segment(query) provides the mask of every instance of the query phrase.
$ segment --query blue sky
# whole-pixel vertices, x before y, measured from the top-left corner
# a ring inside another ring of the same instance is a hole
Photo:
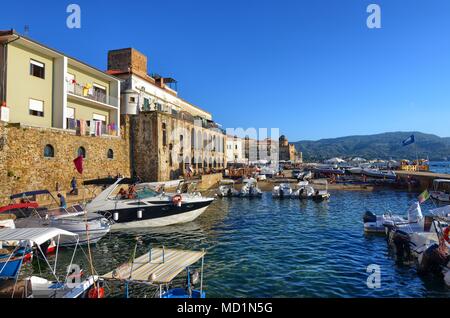
[[[413,0],[382,1],[344,0],[336,1],[314,0],[244,0],[96,1],[90,0],[48,1],[9,1],[2,4],[2,15],[0,29],[15,29],[22,33],[26,24],[31,28],[28,36],[102,69],[106,68],[107,50],[125,47],[133,47],[148,55],[149,71],[176,78],[179,82],[179,95],[211,112],[215,119],[225,127],[254,127],[279,128],[291,141],[396,131],[420,131],[450,137],[450,1],[442,0],[419,1]],[[67,29],[66,24],[66,6],[71,3],[80,4],[82,12],[81,30]],[[381,5],[382,29],[368,29],[366,8],[371,2]]]

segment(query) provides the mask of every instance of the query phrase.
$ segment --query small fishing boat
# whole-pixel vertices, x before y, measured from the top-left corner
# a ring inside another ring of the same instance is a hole
[[[116,269],[102,276],[103,279],[110,281],[118,281],[124,283],[125,287],[125,297],[130,299],[130,285],[137,285],[155,287],[154,295],[158,298],[205,298],[206,294],[203,288],[203,272],[205,251],[193,251],[163,248],[150,248],[149,252],[137,258],[131,257],[130,261],[120,266]],[[174,279],[184,272],[186,272],[185,286],[181,287],[173,287]],[[200,272],[196,271],[191,271],[191,267],[198,262],[201,262]],[[135,247],[133,255],[137,252]],[[194,288],[197,284],[198,289]]]
[[[437,179],[433,180],[433,190],[429,192],[432,199],[442,202],[450,202],[450,180],[446,179]]]
[[[9,251],[9,255],[3,257],[0,266],[0,277],[3,278],[0,288],[0,297],[25,298],[81,298],[96,295],[98,297],[102,291],[101,283],[98,276],[90,276],[84,280],[80,280],[79,272],[77,272],[78,267],[72,263],[78,246],[78,235],[61,229],[53,228],[27,228],[25,229],[0,229],[0,244],[11,244],[11,242],[17,242],[15,249]],[[37,258],[43,259],[48,268],[50,275],[54,277],[54,280],[49,280],[45,278],[36,276],[27,276],[22,278],[21,273],[27,256],[32,249],[37,254]],[[59,243],[64,236],[70,236],[76,243],[70,264],[67,266],[67,270],[62,277],[57,271],[59,248]],[[42,247],[47,245],[49,241],[55,241],[58,245],[53,265],[51,265],[44,252]]]
[[[220,197],[235,197],[239,196],[239,191],[236,190],[234,186],[235,186],[235,182],[232,180],[224,180],[220,181],[218,190],[217,191],[217,195]]]
[[[80,205],[74,205],[67,208],[58,207],[54,208],[40,207],[34,199],[38,195],[46,195],[53,199],[55,205],[58,202],[48,190],[39,190],[15,194],[10,196],[12,203],[1,208],[1,212],[6,212],[14,214],[17,218],[14,222],[16,228],[54,227],[78,234],[79,244],[96,243],[110,231],[111,225],[107,219],[97,214],[89,213]],[[75,244],[71,236],[64,236],[60,245],[68,245]],[[14,203],[16,199],[20,199],[20,203]]]
[[[252,178],[248,178],[250,179],[244,179],[243,181],[243,185],[240,192],[240,196],[243,197],[257,197],[262,195],[262,191],[258,188],[256,179]]]
[[[214,198],[204,197],[198,192],[190,193],[183,193],[181,190],[176,193],[171,194],[161,190],[159,192],[143,184],[139,184],[136,180],[128,178],[108,178],[85,181],[83,185],[93,185],[105,188],[100,194],[89,202],[86,206],[87,212],[97,213],[105,217],[113,223],[111,229],[116,230],[130,228],[157,227],[190,222],[194,220],[202,214],[214,200]]]
[[[289,183],[288,182],[284,182],[278,185],[275,185],[272,191],[272,196],[275,198],[290,198],[293,192],[293,191]]]

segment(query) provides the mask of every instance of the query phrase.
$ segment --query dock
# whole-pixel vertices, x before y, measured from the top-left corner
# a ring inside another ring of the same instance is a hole
[[[401,171],[395,171],[395,172],[400,179],[407,180],[413,178],[419,181],[421,190],[430,189],[431,189],[433,182],[433,180],[438,179],[449,179],[450,181],[450,174],[435,173],[431,172],[423,171],[405,171],[399,170]]]

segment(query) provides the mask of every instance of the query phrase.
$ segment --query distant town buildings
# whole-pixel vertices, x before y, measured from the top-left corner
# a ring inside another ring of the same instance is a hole
[[[245,140],[236,136],[232,136],[228,135],[226,141],[226,153],[227,161],[229,164],[240,163],[238,164],[243,164],[247,163],[247,161],[245,155]]]

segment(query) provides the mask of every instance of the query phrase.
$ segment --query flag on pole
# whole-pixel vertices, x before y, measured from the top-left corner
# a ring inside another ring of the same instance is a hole
[[[81,174],[83,173],[83,156],[79,155],[81,156],[78,156],[75,160],[74,158],[73,162],[77,171]]]
[[[426,201],[430,198],[430,195],[428,191],[426,189],[424,192],[419,195],[418,199],[420,204],[424,203]]]
[[[416,136],[412,135],[406,139],[402,142],[402,145],[405,146],[409,145],[415,142],[415,137]]]

